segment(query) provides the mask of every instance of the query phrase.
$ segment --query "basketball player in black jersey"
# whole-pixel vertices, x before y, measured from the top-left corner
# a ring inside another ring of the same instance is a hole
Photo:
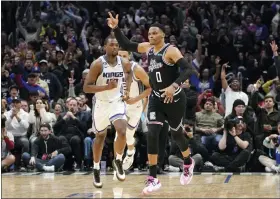
[[[113,29],[116,38],[120,46],[124,49],[128,51],[143,53],[148,53],[149,72],[150,84],[153,90],[149,99],[148,116],[148,138],[147,138],[149,166],[149,175],[146,186],[143,190],[143,194],[148,194],[159,189],[162,185],[157,178],[157,160],[159,140],[159,134],[165,120],[166,119],[170,126],[173,138],[176,142],[180,149],[184,158],[184,170],[180,178],[181,185],[189,184],[193,176],[194,161],[190,157],[190,151],[188,147],[188,142],[183,133],[183,122],[186,106],[186,96],[179,86],[188,79],[192,72],[192,68],[183,57],[178,48],[164,42],[164,38],[165,36],[162,25],[158,24],[151,25],[148,34],[149,42],[139,43],[130,42],[121,31],[118,27],[118,15],[114,18],[111,13],[109,13],[108,26]]]

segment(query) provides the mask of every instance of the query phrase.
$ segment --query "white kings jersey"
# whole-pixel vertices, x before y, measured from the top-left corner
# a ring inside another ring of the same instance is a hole
[[[104,91],[102,92],[97,92],[94,97],[98,100],[107,101],[111,102],[119,99],[123,96],[124,90],[123,85],[125,81],[125,73],[124,73],[121,59],[118,55],[117,58],[117,62],[116,66],[113,67],[108,64],[103,56],[98,57],[102,60],[102,71],[100,75],[98,77],[96,83],[97,86],[102,86],[107,85],[109,81],[114,80],[118,81],[117,82],[117,87],[113,89]]]
[[[133,73],[133,75],[132,82],[130,88],[129,97],[132,98],[136,97],[141,93],[143,92],[144,87],[142,83],[139,79],[137,79],[135,75],[134,70],[137,65],[137,63],[133,61],[130,62],[132,66],[131,65],[131,69]],[[142,103],[141,101],[140,101],[135,104],[135,105],[137,104],[138,105]],[[124,84],[125,86],[126,82],[124,82]],[[126,87],[126,86],[123,87],[127,88]]]

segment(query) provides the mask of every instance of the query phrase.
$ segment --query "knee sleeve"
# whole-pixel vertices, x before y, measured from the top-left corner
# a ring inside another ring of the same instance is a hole
[[[161,130],[162,126],[160,125],[154,124],[150,124],[148,125],[147,142],[147,148],[148,154],[153,154],[157,155],[159,150],[159,134]]]
[[[127,128],[126,135],[126,139],[127,145],[134,145],[135,139],[134,138],[135,130],[137,129],[133,129]]]
[[[183,152],[187,150],[188,148],[188,141],[186,137],[185,137],[183,132],[182,129],[183,128],[178,128],[180,129],[176,131],[172,130],[171,129],[171,134],[174,141],[175,141],[179,148],[181,152]]]

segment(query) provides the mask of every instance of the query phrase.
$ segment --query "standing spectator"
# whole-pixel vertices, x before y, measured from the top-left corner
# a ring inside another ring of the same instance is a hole
[[[225,116],[229,115],[231,113],[232,109],[233,103],[236,99],[240,99],[244,101],[245,105],[248,105],[248,99],[249,101],[247,94],[242,91],[241,90],[241,86],[239,80],[235,78],[234,80],[233,78],[231,85],[229,86],[227,81],[226,78],[226,71],[225,71],[227,64],[224,64],[222,67],[221,77],[222,83],[222,87],[225,93]]]

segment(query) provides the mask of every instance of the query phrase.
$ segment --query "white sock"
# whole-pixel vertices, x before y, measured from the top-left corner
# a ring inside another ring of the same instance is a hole
[[[96,163],[95,161],[94,163],[94,169],[100,170],[100,162]]]
[[[121,160],[122,162],[122,156],[124,155],[116,153],[116,160]]]
[[[135,153],[135,147],[133,150],[129,150],[128,148],[127,153],[127,155],[131,156],[132,155]]]

